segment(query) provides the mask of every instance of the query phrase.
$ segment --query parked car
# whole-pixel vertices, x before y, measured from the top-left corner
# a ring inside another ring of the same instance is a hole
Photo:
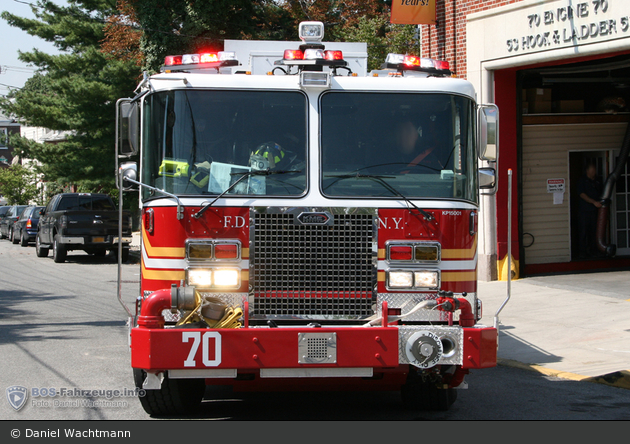
[[[36,253],[38,257],[46,257],[51,247],[53,251],[53,258],[55,262],[64,262],[69,251],[76,250],[83,250],[89,254],[104,255],[109,251],[118,252],[118,222],[119,214],[113,201],[107,194],[93,193],[63,193],[54,196],[41,214],[36,237]],[[122,258],[124,262],[128,259],[130,246],[132,238],[132,220],[128,211],[123,211],[122,240]]]
[[[38,222],[40,217],[40,212],[46,207],[42,206],[28,206],[23,212],[19,218],[14,224],[13,235],[11,239],[14,244],[20,243],[21,246],[26,247],[30,242],[34,242],[36,238]]]
[[[15,221],[19,218],[22,213],[27,207],[27,205],[12,205],[9,209],[5,216],[0,220],[0,239],[12,238],[13,226]]]
[[[0,206],[0,221],[4,218],[11,207],[11,206],[6,205],[4,206]]]

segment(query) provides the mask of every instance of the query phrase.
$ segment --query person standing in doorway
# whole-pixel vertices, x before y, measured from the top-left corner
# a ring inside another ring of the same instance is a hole
[[[602,186],[597,177],[597,166],[593,163],[589,163],[585,169],[585,173],[580,179],[577,186],[577,190],[579,198],[579,258],[585,258],[598,255],[595,241],[597,225],[598,210],[602,205],[600,201],[602,190]]]

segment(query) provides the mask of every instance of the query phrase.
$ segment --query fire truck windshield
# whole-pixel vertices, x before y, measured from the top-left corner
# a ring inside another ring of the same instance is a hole
[[[329,91],[321,96],[320,105],[322,192],[328,197],[390,198],[403,196],[407,198],[449,198],[477,202],[476,163],[474,129],[474,103],[469,98],[448,94]],[[363,180],[376,177],[380,180]]]
[[[142,182],[167,192],[179,195],[241,195],[300,196],[306,191],[306,150],[307,102],[304,93],[293,91],[176,90],[151,94],[144,101],[143,150],[141,170]],[[151,192],[145,189],[143,198],[151,198]]]

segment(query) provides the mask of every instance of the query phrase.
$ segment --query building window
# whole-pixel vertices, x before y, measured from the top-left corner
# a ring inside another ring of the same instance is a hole
[[[7,128],[0,128],[0,149],[7,149],[8,147],[8,132]]]

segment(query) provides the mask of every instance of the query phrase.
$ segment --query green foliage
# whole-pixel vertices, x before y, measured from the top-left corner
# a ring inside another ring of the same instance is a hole
[[[143,30],[143,35],[140,41],[140,48],[145,58],[144,70],[157,71],[162,64],[166,55],[192,53],[204,50],[222,50],[224,39],[248,39],[287,40],[292,33],[289,13],[272,0],[220,0],[206,1],[184,0],[137,0],[134,4],[136,16],[139,25]]]
[[[62,52],[57,55],[46,54],[36,49],[18,54],[21,61],[36,66],[39,70],[21,89],[0,100],[0,106],[6,114],[17,117],[23,123],[59,131],[68,131],[67,139],[58,143],[37,144],[16,140],[17,148],[41,163],[39,170],[44,176],[44,181],[76,184],[90,191],[108,191],[115,187],[114,144],[115,104],[118,98],[131,96],[141,72],[132,61],[121,61],[111,58],[100,50],[106,17],[115,13],[116,0],[68,0],[68,7],[61,7],[48,0],[39,0],[33,10],[36,19],[26,19],[4,12],[0,16],[11,25],[55,44]]]
[[[391,24],[389,20],[389,15],[380,15],[373,17],[360,17],[356,26],[344,28],[340,33],[343,40],[350,42],[366,42],[368,47],[368,71],[378,69],[384,63],[387,53],[419,54],[418,44],[414,39],[414,31],[416,27],[413,25],[403,25]]]
[[[39,204],[41,201],[36,183],[36,176],[30,169],[26,168],[19,164],[15,164],[7,168],[0,168],[0,193],[7,201],[7,205],[27,205],[34,201]]]

